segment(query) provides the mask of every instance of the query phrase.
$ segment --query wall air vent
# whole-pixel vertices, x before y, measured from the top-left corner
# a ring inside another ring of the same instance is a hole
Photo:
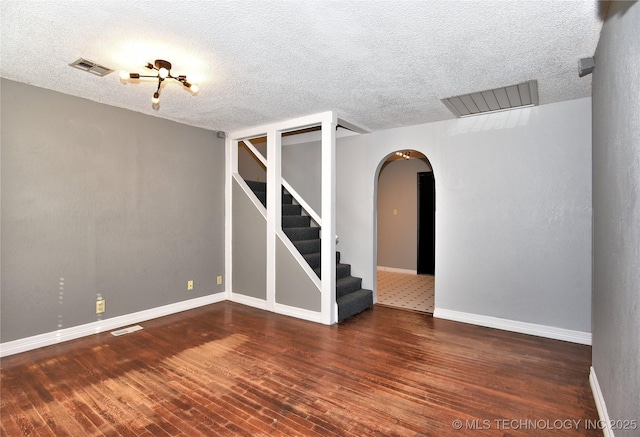
[[[110,333],[114,336],[119,336],[130,333],[138,331],[144,329],[139,325],[135,325],[129,327],[114,331]]]
[[[70,64],[70,66],[93,74],[101,77],[106,75],[114,71],[114,70],[100,65],[93,62],[85,59],[79,58],[79,59]]]
[[[440,100],[458,117],[464,117],[493,112],[497,112],[525,107],[535,106],[539,105],[537,79],[520,84],[457,96],[446,98]]]

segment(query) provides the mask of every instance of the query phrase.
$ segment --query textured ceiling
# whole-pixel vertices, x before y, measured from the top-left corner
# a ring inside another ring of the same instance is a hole
[[[334,109],[341,117],[371,131],[454,118],[440,98],[538,79],[540,104],[591,96],[591,77],[578,78],[577,60],[594,55],[602,24],[600,6],[596,1],[332,1],[83,1],[29,1],[1,0],[1,76],[6,78],[115,106],[214,130],[230,131]],[[112,69],[145,72],[145,63],[164,58],[173,64],[172,74],[184,74],[200,83],[200,92],[194,96],[177,83],[167,83],[162,92],[160,108],[154,111],[150,100],[155,88],[155,83],[122,84],[116,72],[100,78],[67,65],[81,56]]]

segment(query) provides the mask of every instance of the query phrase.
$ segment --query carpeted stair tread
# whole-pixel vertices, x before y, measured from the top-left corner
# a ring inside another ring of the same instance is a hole
[[[303,240],[319,239],[320,228],[307,227],[292,227],[282,229],[292,242]]]
[[[303,254],[303,258],[305,259],[312,269],[320,268],[321,264],[321,253],[319,252],[313,252],[315,253]],[[336,264],[340,264],[340,252],[336,252]]]
[[[310,240],[301,240],[293,242],[294,245],[302,255],[313,253],[320,252],[321,248],[321,239],[312,239]]]
[[[285,228],[306,227],[310,227],[310,217],[306,216],[298,215],[282,215],[282,227]]]
[[[282,215],[285,216],[290,216],[301,215],[302,211],[302,209],[300,205],[294,204],[283,204],[282,207]]]
[[[357,290],[361,289],[362,285],[362,280],[363,279],[351,276],[349,276],[336,280],[336,297],[342,297],[348,294]]]
[[[351,266],[352,265],[348,264],[337,263],[336,266],[336,280],[350,276],[351,272]],[[319,278],[321,278],[321,267],[316,267],[318,268],[314,268],[314,271]]]
[[[358,290],[336,299],[338,306],[338,322],[341,322],[352,316],[357,314],[373,306],[373,294],[372,290],[360,289]]]

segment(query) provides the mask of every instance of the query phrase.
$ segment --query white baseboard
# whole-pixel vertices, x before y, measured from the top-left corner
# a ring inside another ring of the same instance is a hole
[[[322,317],[321,312],[312,311],[290,306],[276,303],[275,306],[275,312],[279,314],[289,316],[300,319],[323,324],[325,323]]]
[[[413,270],[396,268],[391,267],[377,266],[377,270],[389,272],[418,275],[417,274],[417,270]]]
[[[588,332],[578,331],[555,327],[524,322],[456,311],[439,308],[435,307],[433,317],[482,326],[548,338],[588,345],[592,345],[592,334]]]
[[[83,337],[111,330],[180,312],[226,300],[226,292],[213,294],[159,307],[97,321],[86,324],[37,335],[0,344],[0,357],[3,357]]]
[[[230,301],[238,303],[263,310],[267,310],[267,303],[265,299],[262,299],[231,292],[229,299]]]
[[[321,313],[294,307],[282,304],[275,303],[273,310],[269,310],[266,300],[257,298],[234,293],[232,293],[230,300],[237,303],[263,310],[270,311],[275,313],[313,322],[325,324]]]
[[[610,420],[604,399],[596,376],[595,369],[591,365],[589,379],[592,392],[601,424],[604,437],[615,437],[612,429]]]

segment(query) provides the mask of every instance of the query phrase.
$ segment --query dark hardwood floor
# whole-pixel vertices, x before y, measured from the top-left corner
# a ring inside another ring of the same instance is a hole
[[[324,326],[225,302],[142,323],[144,330],[117,337],[105,333],[5,358],[1,360],[1,433],[5,436],[198,436],[245,435],[318,436],[335,435],[368,436],[602,436],[592,425],[597,416],[588,381],[591,347],[436,319],[422,314],[377,306],[339,325]]]

